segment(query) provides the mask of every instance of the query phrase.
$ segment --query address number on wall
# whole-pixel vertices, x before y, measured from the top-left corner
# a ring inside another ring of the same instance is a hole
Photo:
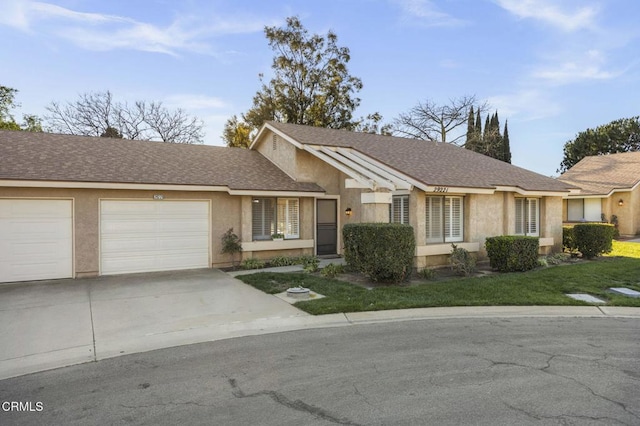
[[[448,192],[449,188],[447,187],[434,187],[434,191],[432,192],[440,193],[444,193]]]

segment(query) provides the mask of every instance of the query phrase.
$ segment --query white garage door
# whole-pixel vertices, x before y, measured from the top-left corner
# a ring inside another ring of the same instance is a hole
[[[72,202],[68,200],[13,200],[5,199],[0,201],[0,282],[5,282],[65,278],[72,277],[73,252],[72,237]]]
[[[101,201],[101,274],[105,275],[112,274],[202,268],[209,267],[209,203],[204,201],[110,201]]]

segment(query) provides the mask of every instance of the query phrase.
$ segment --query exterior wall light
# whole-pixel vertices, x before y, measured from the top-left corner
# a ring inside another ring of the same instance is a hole
[[[618,205],[621,206],[625,205],[624,204],[624,200],[622,199],[621,199],[618,201]]]
[[[352,214],[352,210],[349,206],[348,208],[346,208],[345,212],[346,216],[350,217]]]

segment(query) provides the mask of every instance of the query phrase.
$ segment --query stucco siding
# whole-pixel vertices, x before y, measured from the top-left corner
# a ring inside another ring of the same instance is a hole
[[[270,131],[267,131],[260,142],[256,145],[255,149],[286,173],[291,177],[299,181],[303,181],[305,180],[296,179],[297,172],[296,167],[296,154],[297,148],[287,141]]]

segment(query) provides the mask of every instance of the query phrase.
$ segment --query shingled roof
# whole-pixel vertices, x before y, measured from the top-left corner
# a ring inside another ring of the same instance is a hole
[[[572,185],[489,157],[451,144],[380,135],[273,122],[268,122],[269,125],[300,143],[311,145],[350,148],[369,156],[391,168],[430,186],[439,186],[477,188],[495,188],[500,186],[517,187],[527,191],[568,192],[576,187]]]
[[[322,188],[313,183],[296,182],[258,152],[245,149],[129,140],[14,131],[0,131],[0,180],[12,180],[115,183],[176,185],[225,186],[232,190],[324,192]]]
[[[629,190],[640,183],[640,152],[623,153],[585,157],[558,178],[561,181],[580,187],[582,190],[579,195],[602,195],[607,196],[617,190]]]

